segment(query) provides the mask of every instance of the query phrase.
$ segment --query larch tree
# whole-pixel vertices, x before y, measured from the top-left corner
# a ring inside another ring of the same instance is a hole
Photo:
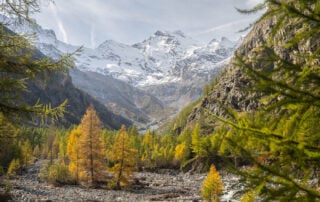
[[[44,85],[49,73],[66,72],[68,68],[73,66],[72,55],[66,55],[55,61],[45,56],[35,49],[32,43],[32,35],[17,35],[8,28],[11,25],[18,25],[24,22],[31,24],[35,23],[30,19],[30,15],[40,11],[40,0],[6,0],[0,2],[0,12],[2,16],[0,24],[0,119],[4,118],[7,122],[11,122],[12,128],[17,131],[17,122],[29,122],[33,120],[38,120],[43,123],[49,120],[53,121],[63,117],[67,101],[62,102],[59,106],[51,106],[51,104],[42,104],[40,100],[38,102],[30,104],[20,95],[24,94],[28,94],[28,82],[33,81],[42,82]],[[0,127],[0,148],[7,148],[5,154],[17,153],[14,148],[9,149],[6,142],[10,142],[10,146],[16,147],[18,144],[16,137],[20,135],[15,132],[9,132],[4,128]],[[1,165],[7,167],[9,155],[3,157],[1,152],[0,157]],[[11,19],[5,20],[7,16]]]
[[[79,143],[81,148],[79,151],[80,159],[79,164],[80,176],[80,181],[85,182],[90,186],[96,186],[100,179],[102,174],[106,167],[105,154],[105,147],[104,142],[101,135],[102,129],[102,125],[100,120],[93,106],[89,106],[85,114],[80,123],[79,128],[81,135],[79,139]]]
[[[22,165],[26,167],[32,162],[34,158],[32,148],[30,142],[30,141],[26,140],[28,141],[24,141],[21,147],[22,153]]]
[[[51,125],[48,130],[48,132],[46,140],[46,144],[45,146],[47,150],[45,153],[46,158],[49,158],[50,160],[50,164],[53,164],[53,158],[54,160],[57,156],[58,152],[58,143],[57,139],[56,128],[52,125]]]
[[[67,147],[67,154],[69,161],[69,170],[76,183],[79,183],[79,177],[80,169],[79,171],[80,155],[80,149],[81,151],[80,143],[79,138],[80,140],[81,133],[79,127],[76,128],[72,130],[68,140]]]
[[[131,142],[132,142],[127,132],[126,128],[123,124],[122,126],[115,138],[114,143],[110,151],[109,152],[109,156],[110,160],[114,163],[114,165],[111,169],[111,171],[115,174],[115,178],[114,187],[111,188],[117,189],[121,189],[121,183],[126,186],[130,184],[129,183],[128,181],[131,176],[133,171],[137,169],[137,152],[134,148]]]
[[[10,176],[12,175],[16,175],[17,174],[20,169],[21,171],[21,167],[20,160],[18,159],[13,159],[10,163],[9,167],[8,168],[7,174]]]
[[[21,159],[21,149],[18,145],[17,141],[13,138],[0,138],[0,169],[3,168],[6,170],[13,159]],[[15,126],[4,116],[0,112],[0,136],[16,137],[17,133]]]
[[[143,137],[141,147],[142,145],[142,152],[141,159],[144,165],[148,167],[152,167],[153,165],[153,161],[152,154],[154,151],[154,146],[156,141],[155,140],[154,133],[150,131],[147,131],[144,135]]]
[[[208,151],[207,150],[207,145],[209,142],[204,139],[201,135],[202,132],[199,123],[198,125],[197,123],[192,132],[191,139],[191,147],[192,151],[195,155],[195,158],[199,158],[207,156]]]
[[[189,153],[188,149],[185,142],[184,142],[180,144],[178,144],[175,148],[175,152],[174,159],[180,162],[181,161],[185,160],[188,157]]]
[[[41,154],[39,145],[36,145],[33,150],[33,156],[38,159],[41,157]]]
[[[190,137],[192,137],[191,141],[192,149],[193,153],[197,156],[199,156],[201,151],[201,134],[200,134],[201,132],[199,124],[196,124],[196,125],[193,130],[192,132],[192,136]]]
[[[237,51],[235,58],[235,64],[245,75],[250,83],[249,88],[244,90],[256,94],[259,99],[259,106],[254,112],[248,112],[241,116],[231,116],[227,119],[213,115],[219,120],[228,124],[234,134],[241,134],[249,140],[250,148],[245,141],[239,141],[238,137],[225,137],[231,152],[239,154],[254,167],[244,170],[235,169],[236,173],[240,175],[244,185],[244,192],[254,192],[256,197],[264,201],[320,201],[319,182],[311,183],[315,179],[319,181],[320,171],[320,123],[320,73],[319,69],[320,37],[320,0],[266,0],[251,10],[244,10],[240,12],[251,13],[262,9],[266,10],[258,22],[259,26],[268,25],[267,30],[256,30],[256,33],[261,32],[265,34],[259,38],[259,42],[251,50],[247,49]],[[251,147],[258,144],[259,148]]]
[[[9,24],[26,22],[32,25],[33,21],[29,17],[30,14],[40,11],[39,0],[11,0],[9,1],[1,1],[0,6],[0,12],[5,16],[9,16],[18,20],[2,20],[0,23],[0,90],[0,113],[13,121],[24,119],[30,120],[36,117],[43,121],[50,117],[54,120],[63,116],[65,105],[66,107],[66,102],[60,103],[62,104],[53,108],[50,104],[44,105],[38,102],[33,105],[28,104],[21,96],[21,92],[27,92],[27,81],[34,80],[43,81],[46,79],[48,72],[64,71],[69,67],[73,66],[73,62],[70,55],[62,56],[59,60],[55,61],[39,53],[32,44],[31,37],[27,35],[17,35],[8,29]]]
[[[218,202],[223,190],[223,183],[221,177],[219,173],[216,169],[214,165],[211,165],[210,170],[206,178],[203,183],[202,187],[201,192],[203,199],[209,202]]]

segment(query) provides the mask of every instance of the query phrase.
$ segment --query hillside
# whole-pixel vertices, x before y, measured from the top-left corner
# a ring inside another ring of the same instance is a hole
[[[60,120],[60,124],[62,124],[65,126],[69,126],[73,124],[79,124],[84,113],[88,106],[92,104],[98,112],[105,127],[112,129],[116,129],[120,128],[121,124],[130,125],[132,124],[132,122],[120,116],[113,113],[107,109],[104,105],[99,102],[94,98],[88,94],[77,88],[73,84],[71,78],[68,73],[47,73],[48,81],[44,82],[38,81],[32,81],[28,83],[28,90],[30,91],[23,95],[24,99],[30,104],[34,104],[40,98],[40,102],[44,104],[51,103],[52,106],[56,106],[66,100],[69,100],[66,108],[66,112],[63,119]]]
[[[196,106],[188,117],[188,122],[185,127],[193,126],[192,125],[201,118],[209,122],[203,125],[207,125],[212,124],[204,111],[209,111],[214,114],[221,116],[226,115],[225,108],[230,107],[239,112],[252,111],[258,107],[260,94],[255,92],[254,94],[250,90],[253,85],[248,79],[244,72],[239,69],[238,60],[234,57],[218,78],[217,81],[210,92],[202,100],[200,104]],[[272,29],[269,27],[273,27],[276,22],[276,18],[262,21],[255,25],[247,36],[246,36],[236,52],[240,57],[253,58],[256,54],[256,48],[267,42],[271,34]],[[307,43],[302,43],[297,46],[290,49],[283,49],[274,44],[274,49],[278,54],[288,58],[288,60],[293,62],[298,59],[294,55],[301,50],[308,50],[313,53],[314,47],[319,46],[319,41],[315,40],[313,44]],[[262,64],[256,63],[252,68],[261,69]],[[267,66],[265,66],[266,70],[275,68],[272,63]],[[214,129],[209,127],[208,127],[208,133]],[[283,30],[287,29],[292,25],[287,25]]]

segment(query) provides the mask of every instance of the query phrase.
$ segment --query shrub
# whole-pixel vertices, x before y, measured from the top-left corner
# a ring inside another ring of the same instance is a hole
[[[1,165],[0,168],[0,176],[3,176],[5,174],[5,170],[4,169]]]
[[[42,168],[39,174],[39,178],[44,181],[46,181],[52,184],[57,185],[72,184],[74,183],[71,176],[68,168],[63,162],[59,161],[58,161],[53,164],[48,163]]]
[[[21,168],[20,160],[18,159],[13,159],[10,163],[7,173],[9,176],[16,175],[18,170]]]

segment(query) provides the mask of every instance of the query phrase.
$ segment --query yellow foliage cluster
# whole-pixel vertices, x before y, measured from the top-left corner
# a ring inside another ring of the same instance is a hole
[[[219,173],[214,166],[215,165],[211,165],[208,175],[204,181],[202,187],[201,191],[203,199],[210,202],[218,202],[219,200],[220,195],[222,194],[223,188],[223,183],[221,177]]]
[[[72,176],[76,181],[77,183],[79,180],[79,167],[80,155],[79,157],[80,146],[79,137],[80,139],[81,132],[78,127],[77,129],[72,130],[68,141],[67,148],[67,154],[69,158],[70,162],[69,163],[69,170]]]
[[[186,158],[188,154],[187,147],[185,143],[184,142],[180,144],[178,144],[175,148],[175,158],[174,156],[175,160],[176,160],[180,161]]]
[[[249,191],[245,193],[241,200],[241,202],[254,202],[255,196],[254,192],[253,191]]]

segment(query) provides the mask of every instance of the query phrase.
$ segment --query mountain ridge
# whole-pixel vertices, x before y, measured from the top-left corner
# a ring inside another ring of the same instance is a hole
[[[83,77],[77,77],[71,73],[72,79],[76,86],[95,97],[111,110],[118,114],[123,115],[138,124],[148,124],[152,122],[162,120],[164,115],[169,116],[176,113],[187,104],[196,100],[201,96],[203,86],[214,78],[217,73],[222,69],[229,60],[232,55],[235,48],[239,42],[235,42],[229,41],[226,37],[219,40],[212,40],[207,44],[202,44],[185,35],[182,31],[156,31],[154,34],[142,42],[129,45],[110,40],[106,40],[94,49],[83,47],[82,51],[75,54],[77,69],[86,74],[93,74],[89,72],[94,72],[104,76],[104,80],[112,81],[118,83],[117,79],[133,87],[131,90],[150,100],[148,109],[152,106],[161,111],[155,113],[150,110],[143,109],[136,103],[137,99],[126,106],[117,105],[115,108],[112,104],[121,102],[114,102],[113,96],[117,96],[106,92],[102,95],[97,97],[97,91],[88,85],[86,86],[80,84],[83,82]],[[45,30],[39,25],[36,24],[31,27],[26,25],[16,28],[20,33],[27,32],[35,32],[35,45],[45,54],[55,59],[59,58],[61,54],[73,52],[80,47],[67,44],[58,40],[53,31]],[[85,78],[90,78],[89,82],[99,84],[98,78],[91,76]],[[133,99],[129,95],[122,99]],[[109,96],[108,100],[104,99]]]

